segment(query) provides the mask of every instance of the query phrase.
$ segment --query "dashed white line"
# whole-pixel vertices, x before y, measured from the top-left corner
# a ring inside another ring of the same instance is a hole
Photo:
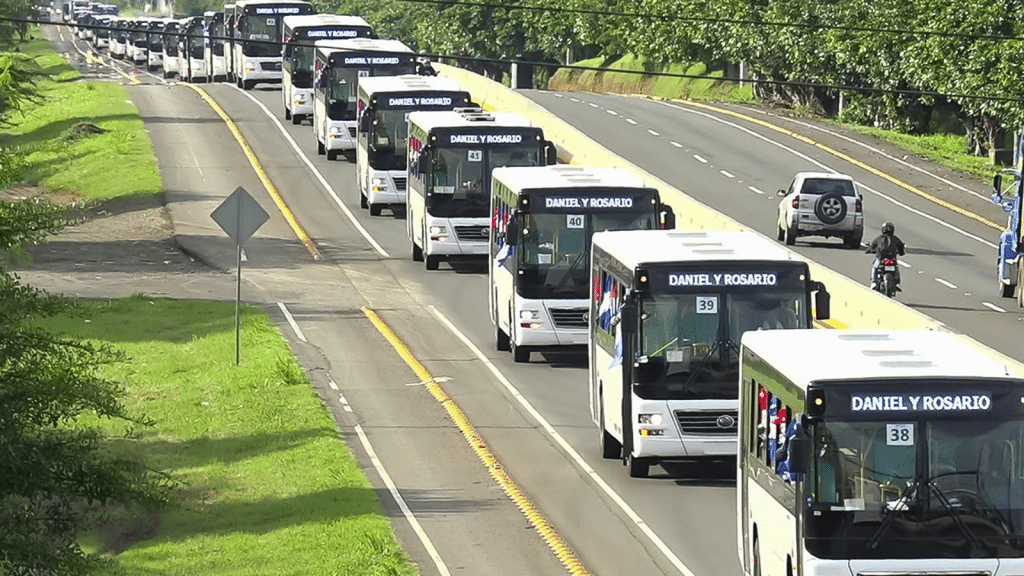
[[[897,260],[898,265],[899,265],[906,268],[912,268],[912,266],[908,263],[902,260]]]
[[[648,129],[649,134],[656,137],[661,135],[656,131],[651,129]]]
[[[595,108],[599,108],[599,105],[595,103],[591,102],[588,102],[588,105]]]
[[[635,120],[631,119],[626,119],[627,122],[633,125],[638,125],[638,124]]]
[[[958,289],[957,285],[954,284],[948,281],[941,278],[935,278],[935,282],[936,281],[952,289]]]
[[[675,141],[671,141],[670,144],[678,148],[683,148],[683,145]]]
[[[997,312],[1004,313],[1006,312],[1006,310],[998,306],[988,302],[982,302],[983,305]]]
[[[694,159],[704,164],[708,164],[708,160],[699,155],[694,154],[696,155],[693,155]]]
[[[728,178],[735,178],[735,176],[731,173],[725,170],[720,170],[720,173],[724,176]]]
[[[570,97],[570,100],[573,102],[579,103],[580,101],[580,100],[574,97]]]
[[[748,186],[748,189],[755,193],[760,195],[764,195],[766,193],[765,192],[753,186]]]
[[[295,321],[289,310],[286,307],[283,302],[277,302],[278,306],[285,316],[287,321],[292,328],[296,335],[301,341],[306,342],[307,341],[303,333]]]
[[[606,110],[606,112],[614,116],[616,116],[618,115],[616,111],[612,110]]]

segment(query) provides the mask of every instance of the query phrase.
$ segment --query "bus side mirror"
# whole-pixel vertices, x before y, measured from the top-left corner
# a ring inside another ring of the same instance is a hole
[[[815,282],[815,319],[820,320],[826,320],[830,318],[830,295],[822,282]]]
[[[667,205],[663,205],[662,210],[662,229],[667,230],[671,230],[675,229],[676,221],[674,212],[671,207]]]
[[[549,140],[544,140],[545,165],[553,165],[557,164],[557,149],[554,143]]]
[[[789,463],[789,472],[798,474],[806,474],[810,466],[812,441],[803,431],[803,427],[798,427],[794,436],[789,439],[788,455]]]
[[[637,318],[638,312],[636,303],[626,301],[622,306],[619,313],[619,328],[622,332],[623,335],[633,335],[636,331]]]
[[[994,194],[999,195],[1002,189],[1002,177],[1001,173],[996,173],[993,178],[993,190]]]
[[[513,216],[506,225],[505,234],[505,242],[510,246],[516,246],[519,234],[519,223],[517,218]]]
[[[358,128],[360,133],[367,133],[369,130],[370,122],[370,118],[366,111],[364,111],[359,120],[359,126]]]
[[[418,174],[426,174],[428,170],[429,166],[429,157],[427,153],[426,153],[428,149],[424,148],[417,157],[416,170]]]

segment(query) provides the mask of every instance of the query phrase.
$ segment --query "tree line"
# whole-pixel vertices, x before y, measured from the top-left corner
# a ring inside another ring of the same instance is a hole
[[[568,50],[578,58],[634,54],[656,65],[700,61],[710,69],[723,69],[730,63],[743,63],[748,79],[773,82],[754,84],[757,99],[806,108],[851,122],[916,134],[928,133],[936,114],[954,115],[964,127],[967,152],[980,156],[1005,148],[1007,132],[1016,133],[1024,120],[1024,87],[1015,74],[1024,56],[1024,1],[1020,0],[849,0],[842,2],[823,0],[537,0],[525,4],[496,0],[451,2],[444,0],[316,0],[320,10],[362,16],[384,36],[399,38],[422,52],[498,60],[565,63]],[[507,65],[484,62],[463,64],[494,77],[507,73]]]

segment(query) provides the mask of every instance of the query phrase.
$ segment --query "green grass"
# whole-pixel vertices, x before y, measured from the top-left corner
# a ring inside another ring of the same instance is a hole
[[[663,67],[654,66],[632,55],[625,55],[608,64],[603,57],[576,62],[577,66],[592,67],[604,67],[606,71],[559,70],[549,83],[549,89],[572,89],[582,91],[623,93],[628,94],[643,94],[664,98],[679,98],[699,100],[724,100],[746,102],[753,101],[752,86],[739,87],[735,82],[710,79],[698,79],[625,73],[616,73],[615,70],[636,71],[650,71],[697,76],[708,76],[721,79],[725,72],[721,70],[709,70],[702,64],[673,64]]]
[[[577,62],[579,66],[604,67],[608,72],[584,71],[561,69],[553,76],[549,84],[549,89],[642,94],[663,98],[672,98],[737,102],[753,102],[752,86],[738,87],[736,83],[705,79],[660,77],[615,73],[614,70],[649,71],[654,69],[659,71],[720,78],[724,73],[720,70],[707,70],[703,64],[675,64],[665,67],[650,67],[642,60],[627,54],[609,64],[601,57]],[[856,125],[834,122],[847,128],[876,136],[952,169],[988,183],[996,170],[989,158],[972,156],[965,153],[966,142],[964,135],[951,133],[914,136],[897,132]],[[793,113],[810,115],[808,111],[794,110]]]
[[[152,146],[136,107],[130,101],[126,89],[117,82],[80,82],[80,75],[54,52],[46,40],[36,39],[21,47],[22,52],[35,57],[49,76],[38,81],[39,100],[23,103],[21,110],[5,115],[9,126],[0,126],[0,145],[23,154],[27,162],[21,174],[25,182],[59,190],[69,190],[91,199],[102,200],[118,197],[143,195],[161,192],[162,186]],[[69,132],[73,125],[84,122],[94,124],[106,132],[77,138]]]
[[[220,575],[402,575],[415,573],[383,515],[374,490],[337,434],[334,423],[271,320],[258,309],[245,308],[240,367],[235,365],[234,304],[135,297],[88,304],[91,314],[87,318],[55,319],[43,324],[50,330],[122,347],[133,360],[110,369],[103,375],[124,383],[130,392],[129,408],[157,420],[154,428],[142,431],[140,440],[120,443],[119,447],[145,457],[151,466],[170,472],[185,485],[179,502],[160,516],[155,533],[115,557],[119,566],[103,574]],[[114,537],[108,528],[88,538],[89,549],[98,551]],[[90,422],[116,436],[122,430],[106,422]]]

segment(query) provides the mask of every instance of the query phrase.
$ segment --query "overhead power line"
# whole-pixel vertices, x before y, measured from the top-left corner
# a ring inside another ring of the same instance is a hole
[[[955,101],[960,100],[1012,103],[1023,103],[1024,98],[950,93],[922,90],[867,87],[862,86],[827,84],[808,82],[760,79],[756,78],[731,78],[719,76],[687,74],[683,73],[624,70],[536,61],[514,60],[443,54],[434,54],[418,52],[418,56],[434,60],[450,60],[460,62],[472,62],[505,65],[515,64],[551,68],[561,68],[574,70],[644,76],[651,76],[738,83],[760,84],[765,85],[808,88],[837,92],[853,92],[875,94],[894,94],[906,96],[942,98]],[[20,19],[0,16],[0,21],[69,26],[76,26],[70,23]],[[284,42],[269,40],[246,40],[251,43],[282,46]],[[187,36],[192,39],[210,38],[230,41],[233,38],[216,36]],[[163,36],[170,35],[184,35],[180,32],[176,33],[157,32],[149,32]],[[85,25],[86,28],[109,28],[101,25]],[[313,43],[299,42],[294,45],[314,46]]]
[[[653,19],[667,21],[676,21],[700,23],[742,25],[820,30],[837,30],[841,31],[940,37],[1002,41],[1012,40],[1019,41],[1024,40],[1024,36],[1003,35],[925,30],[915,30],[869,27],[850,26],[796,22],[753,20],[686,16],[675,14],[666,14],[610,11],[593,9],[573,8],[480,2],[465,0],[398,0],[403,2],[455,6],[463,6],[509,10],[520,10],[557,13]]]

